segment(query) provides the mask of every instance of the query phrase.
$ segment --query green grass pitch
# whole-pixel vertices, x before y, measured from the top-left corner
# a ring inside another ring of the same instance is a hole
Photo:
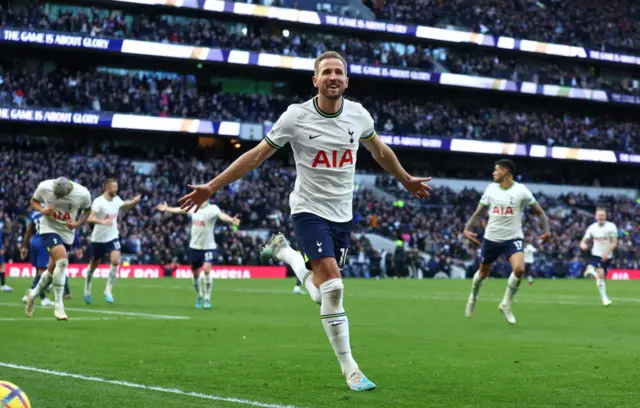
[[[65,408],[248,407],[253,406],[311,408],[355,407],[388,408],[415,407],[640,407],[640,282],[608,281],[608,291],[614,306],[602,308],[594,281],[539,280],[530,288],[524,281],[513,308],[518,324],[510,327],[496,309],[507,281],[487,280],[473,319],[464,318],[464,308],[471,281],[346,280],[345,306],[350,320],[353,354],[363,370],[379,387],[371,393],[354,393],[347,388],[320,322],[318,307],[306,296],[291,295],[293,280],[214,281],[212,311],[193,309],[194,295],[190,280],[118,280],[114,290],[116,304],[108,306],[101,295],[105,280],[94,280],[94,305],[85,306],[82,299],[83,279],[70,280],[74,298],[65,302],[70,321],[55,322],[51,309],[37,308],[33,319],[25,319],[21,299],[30,279],[14,279],[8,282],[16,288],[12,294],[0,293],[0,378],[20,385],[30,397],[34,408]],[[169,388],[181,391],[163,392]]]

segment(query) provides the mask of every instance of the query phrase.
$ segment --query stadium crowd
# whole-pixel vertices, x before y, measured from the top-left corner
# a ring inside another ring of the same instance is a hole
[[[443,27],[452,26],[464,28],[474,32],[525,39],[587,47],[598,50],[630,50],[637,51],[640,47],[640,6],[634,0],[616,0],[604,2],[597,0],[588,0],[580,2],[579,6],[570,1],[556,0],[539,1],[525,0],[506,0],[498,2],[487,0],[472,1],[464,0],[445,1],[437,0],[386,0],[383,8],[375,11],[379,20],[416,23],[422,25]]]
[[[494,35],[580,46],[598,50],[637,52],[640,47],[640,6],[634,0],[617,0],[609,1],[589,0],[578,3],[564,0],[502,0],[498,2],[491,0],[455,0],[451,1],[431,0],[361,0],[375,12],[377,20],[442,27]],[[236,0],[248,3],[290,7],[295,8],[313,3],[279,0]],[[353,15],[353,9],[334,7],[334,12],[342,11]],[[367,18],[363,14],[356,17]]]
[[[286,95],[275,93],[240,94],[223,92],[221,84],[201,89],[181,75],[135,71],[107,72],[100,70],[71,71],[62,66],[46,72],[43,66],[27,66],[19,61],[11,61],[0,65],[0,105],[21,107],[34,106],[83,111],[102,111],[247,122],[251,123],[274,122],[290,103],[302,102],[312,95]],[[371,113],[381,133],[399,135],[414,135],[482,140],[614,150],[633,153],[639,151],[640,123],[612,119],[604,114],[591,116],[531,109],[527,112],[507,106],[497,107],[488,105],[483,101],[451,98],[445,102],[437,95],[426,94],[400,98],[382,98],[370,94],[362,97],[356,91],[348,94],[349,98],[361,102]]]
[[[77,33],[82,33],[86,35],[137,39],[148,41],[249,50],[312,58],[327,50],[340,50],[350,63],[356,63],[413,68],[431,71],[440,70],[440,66],[454,73],[495,77],[505,79],[576,87],[602,89],[640,95],[640,81],[629,73],[611,72],[604,75],[592,67],[565,66],[524,58],[500,57],[483,53],[470,53],[442,47],[365,40],[357,38],[291,30],[277,30],[272,27],[262,28],[207,19],[199,19],[166,15],[133,15],[101,9],[63,6],[47,3],[43,6],[36,2],[28,9],[0,10],[0,19],[3,25]]]
[[[190,222],[186,216],[161,214],[154,208],[165,200],[171,205],[184,193],[186,184],[207,180],[229,163],[217,158],[200,160],[181,151],[149,151],[147,156],[156,158],[144,165],[129,158],[110,153],[106,146],[104,152],[94,152],[86,147],[72,154],[53,147],[0,148],[0,206],[4,211],[4,234],[6,255],[9,262],[18,260],[30,198],[38,183],[48,177],[65,174],[89,188],[94,199],[102,193],[102,184],[106,178],[116,176],[119,182],[120,194],[125,200],[140,192],[144,198],[137,207],[121,215],[119,222],[123,252],[134,262],[158,264],[185,263],[188,245]],[[478,260],[477,249],[463,239],[462,230],[479,199],[481,192],[468,190],[457,193],[447,188],[437,189],[430,199],[423,204],[410,199],[387,177],[378,176],[376,187],[397,196],[396,202],[383,199],[372,190],[358,189],[354,197],[354,233],[377,233],[399,243],[394,251],[376,251],[366,237],[354,237],[349,252],[350,268],[345,272],[349,276],[417,276],[419,271],[424,277],[432,277],[438,272],[449,273],[454,264],[466,268],[472,273]],[[296,173],[293,169],[269,162],[240,181],[217,193],[213,201],[226,213],[241,216],[242,222],[239,230],[218,224],[216,239],[219,245],[219,258],[215,261],[221,264],[260,264],[259,250],[263,243],[262,237],[248,231],[283,232],[295,243],[295,238],[288,216],[288,194]],[[637,221],[640,214],[640,206],[628,199],[602,196],[596,203],[585,196],[570,195],[554,198],[537,194],[537,199],[552,217],[554,239],[539,250],[533,273],[542,276],[579,275],[584,260],[577,243],[592,220],[595,204],[604,205],[610,210],[610,218],[619,228],[620,242],[614,263],[619,267],[640,268],[640,232]],[[537,222],[528,216],[524,223],[528,242],[534,243]],[[90,233],[88,225],[80,231],[86,260]],[[503,261],[496,266],[496,274],[509,273]]]

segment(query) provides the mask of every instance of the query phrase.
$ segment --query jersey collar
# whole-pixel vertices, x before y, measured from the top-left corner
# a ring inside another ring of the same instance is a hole
[[[342,102],[339,110],[335,113],[327,113],[321,110],[318,104],[318,96],[316,95],[313,99],[313,105],[317,113],[324,117],[329,118],[335,118],[339,116],[342,113],[344,105],[344,99],[342,99]]]

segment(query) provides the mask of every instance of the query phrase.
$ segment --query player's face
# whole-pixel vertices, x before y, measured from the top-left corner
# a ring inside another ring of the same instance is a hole
[[[495,182],[500,183],[503,181],[508,171],[507,169],[501,166],[497,165],[496,165],[492,174]]]
[[[118,183],[116,182],[112,182],[108,184],[106,188],[106,193],[112,198],[113,198],[117,195],[118,191]]]
[[[321,95],[331,100],[338,100],[344,93],[348,86],[348,79],[345,66],[340,59],[333,58],[328,58],[321,61],[317,71],[313,78],[314,85],[318,90]]]
[[[595,213],[596,218],[597,222],[600,224],[604,224],[606,220],[606,212],[602,210],[600,210]]]

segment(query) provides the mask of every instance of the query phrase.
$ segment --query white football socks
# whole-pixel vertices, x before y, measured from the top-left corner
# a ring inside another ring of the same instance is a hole
[[[301,254],[297,252],[290,247],[286,247],[281,249],[278,253],[277,258],[291,267],[299,280],[304,284],[313,301],[320,304],[322,300],[322,297],[318,288],[316,288],[311,279],[311,272],[306,268],[304,259]]]
[[[92,278],[96,268],[91,268],[91,266],[90,265],[85,278],[85,282],[84,295],[87,296],[91,296],[92,290]]]
[[[52,274],[47,270],[45,270],[42,274],[39,281],[37,285],[34,289],[31,289],[31,297],[36,297],[40,295],[41,292],[42,294],[50,284],[52,280]]]
[[[321,285],[320,289],[322,300],[320,308],[322,324],[340,364],[343,375],[347,376],[353,371],[358,369],[358,365],[352,357],[349,334],[349,323],[343,307],[343,294],[344,288],[342,279],[336,278],[325,282]]]
[[[115,264],[111,264],[110,266],[109,273],[107,279],[107,283],[105,289],[104,294],[109,295],[113,294],[112,293],[113,286],[115,282],[117,277],[117,273],[119,268],[119,264],[113,265]]]
[[[509,306],[511,306],[512,301],[514,297],[518,290],[521,280],[512,272],[508,279],[507,286],[503,300],[502,304]]]
[[[602,301],[604,302],[609,299],[606,293],[606,286],[605,279],[599,278],[599,276],[596,280],[596,284],[598,289],[601,296]]]
[[[213,280],[213,275],[210,271],[209,273],[204,273],[204,277],[205,287],[204,297],[206,301],[210,301],[211,297]]]
[[[201,278],[200,274],[197,278],[194,274],[193,279],[193,285],[195,290],[199,297],[203,297],[203,292],[201,282]]]
[[[60,311],[64,310],[63,299],[64,286],[66,278],[66,271],[68,264],[68,259],[60,259],[55,262],[55,266],[53,276],[54,295],[55,303],[55,308]]]
[[[477,300],[478,295],[484,281],[484,279],[480,277],[480,270],[476,271],[476,272],[473,277],[472,284],[472,289],[471,296],[473,297],[474,301]]]

